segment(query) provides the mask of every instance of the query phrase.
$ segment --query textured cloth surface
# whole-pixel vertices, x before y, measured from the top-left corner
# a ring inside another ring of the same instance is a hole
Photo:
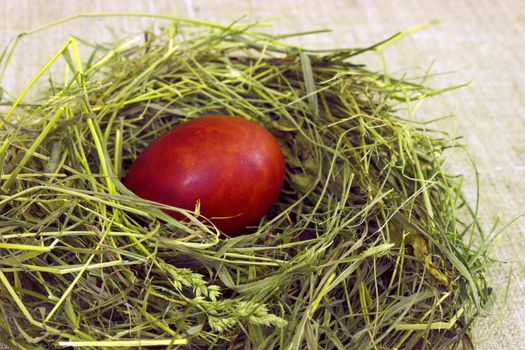
[[[453,135],[461,135],[476,163],[480,178],[480,213],[482,226],[488,229],[498,217],[504,224],[521,214],[525,205],[525,85],[525,8],[521,1],[466,0],[426,1],[410,0],[391,2],[382,1],[318,0],[210,1],[206,0],[142,1],[0,0],[0,46],[1,50],[17,34],[76,13],[128,11],[163,13],[208,20],[227,24],[239,19],[245,22],[257,20],[270,21],[274,24],[263,30],[285,33],[327,28],[334,32],[300,38],[293,41],[312,48],[359,47],[374,43],[396,32],[425,21],[439,19],[440,23],[412,34],[386,50],[384,54],[390,73],[422,75],[431,67],[431,73],[445,73],[432,77],[432,86],[441,87],[471,80],[470,86],[415,105],[417,118],[428,119],[449,115],[457,117],[438,123]],[[525,221],[520,219],[502,233],[495,257],[504,262],[492,268],[491,277],[498,299],[494,312],[475,326],[476,349],[523,349],[525,337]],[[71,35],[78,35],[93,41],[109,40],[123,33],[137,33],[150,25],[154,20],[141,18],[97,18],[76,20],[24,38],[3,84],[16,93],[65,41]],[[472,205],[476,202],[476,183],[471,164],[463,153],[450,154],[449,170],[466,174],[465,192]],[[372,54],[359,58],[358,62],[382,69],[380,56]],[[506,295],[509,301],[505,306],[501,301]]]

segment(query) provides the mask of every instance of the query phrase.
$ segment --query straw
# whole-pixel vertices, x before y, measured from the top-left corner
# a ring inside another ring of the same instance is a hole
[[[148,30],[142,39],[120,42],[109,49],[73,37],[54,55],[17,98],[1,101],[9,107],[2,116],[0,156],[1,181],[0,206],[0,342],[19,349],[53,347],[212,349],[455,349],[461,342],[468,350],[470,329],[490,305],[493,296],[484,275],[489,263],[495,232],[482,232],[476,214],[460,191],[464,178],[443,171],[444,154],[460,147],[457,141],[409,117],[411,102],[461,87],[428,88],[415,81],[369,70],[350,61],[357,55],[391,44],[410,30],[365,48],[317,51],[281,42],[294,35],[274,36],[255,32],[252,24],[226,26],[168,16],[171,21],[158,35]],[[229,238],[191,212],[138,198],[121,184],[127,169],[140,152],[159,135],[178,124],[205,114],[226,114],[251,119],[268,129],[279,141],[286,158],[286,185],[270,213],[242,236]],[[54,76],[47,95],[28,104],[24,98],[53,64],[64,63],[65,77]],[[0,60],[0,78],[4,74],[19,40],[15,40]],[[189,219],[180,223],[160,209],[178,210]],[[79,44],[94,47],[88,61],[78,55]]]

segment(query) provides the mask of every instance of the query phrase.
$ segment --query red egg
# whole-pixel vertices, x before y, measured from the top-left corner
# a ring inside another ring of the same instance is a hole
[[[200,117],[174,127],[162,135],[145,149],[132,164],[124,181],[125,185],[133,192],[143,198],[185,209],[194,210],[197,202],[200,201],[200,213],[214,223],[219,229],[228,234],[233,235],[241,233],[247,226],[254,225],[268,212],[280,193],[284,179],[285,166],[283,154],[278,143],[271,133],[256,123],[239,117],[217,115]],[[168,212],[172,216],[180,220],[180,214]]]

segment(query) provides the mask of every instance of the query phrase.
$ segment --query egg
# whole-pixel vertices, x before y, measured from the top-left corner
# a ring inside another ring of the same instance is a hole
[[[222,231],[229,235],[237,235],[243,233],[248,226],[256,225],[269,210],[278,197],[283,185],[285,173],[285,162],[279,143],[270,132],[255,122],[236,116],[213,115],[200,117],[178,125],[169,130],[147,146],[131,165],[124,180],[125,186],[141,198],[193,211],[200,202],[200,214],[208,219]],[[181,219],[180,215],[172,211],[165,211],[176,219]]]

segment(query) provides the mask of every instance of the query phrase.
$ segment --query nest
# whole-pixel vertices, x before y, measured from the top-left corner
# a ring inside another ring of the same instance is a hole
[[[425,124],[403,116],[412,102],[450,89],[434,90],[418,83],[374,72],[350,62],[350,58],[374,48],[314,51],[280,42],[277,37],[256,33],[241,25],[226,26],[177,20],[157,34],[147,30],[141,43],[124,41],[111,47],[96,44],[88,61],[79,61],[74,38],[55,57],[68,65],[66,77],[51,76],[46,96],[29,104],[20,102],[30,86],[17,98],[4,97],[5,112],[0,123],[0,180],[0,341],[14,348],[101,347],[208,349],[448,349],[471,346],[469,331],[492,297],[484,277],[492,236],[483,236],[476,217],[461,193],[462,176],[452,176],[444,172],[442,152],[458,144],[443,133],[428,131]],[[135,197],[121,182],[130,164],[149,143],[175,125],[205,114],[235,115],[252,120],[267,128],[280,142],[286,161],[285,187],[270,213],[242,236],[230,238],[194,217],[199,213],[185,212],[192,219],[181,223],[161,211],[170,207]]]

